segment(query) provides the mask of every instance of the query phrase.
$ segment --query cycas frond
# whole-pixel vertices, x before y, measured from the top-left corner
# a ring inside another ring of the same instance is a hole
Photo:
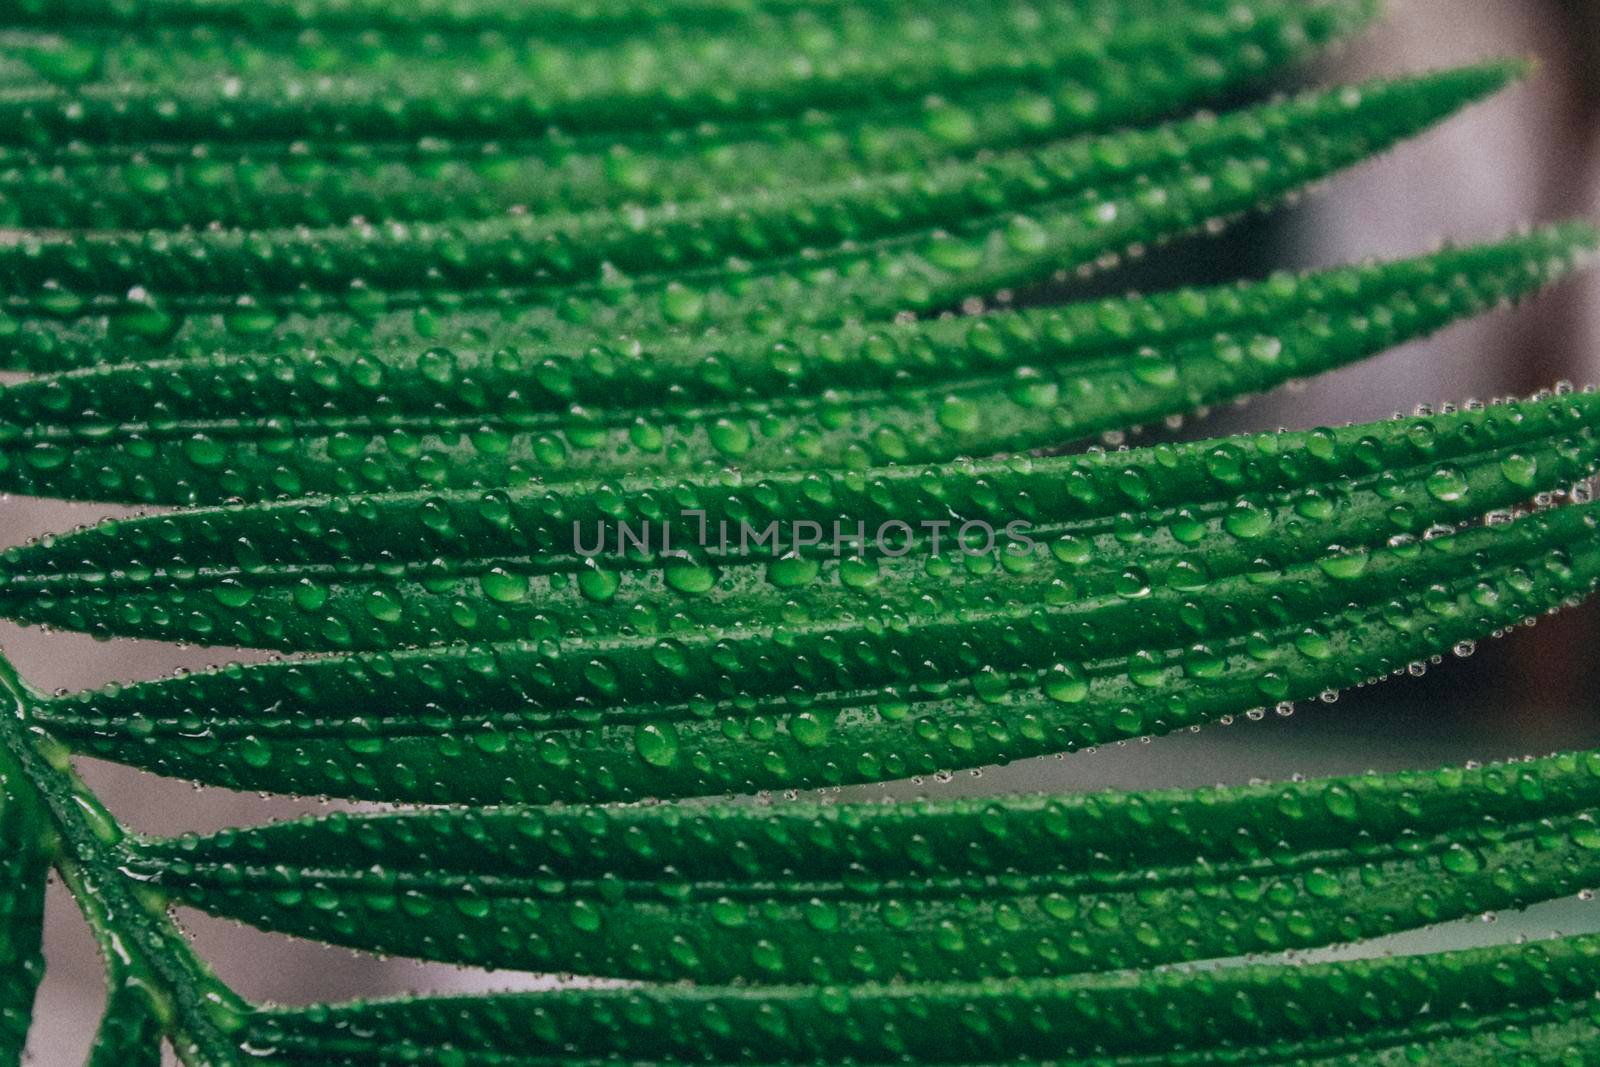
[[[599,135],[580,129],[534,135],[524,126],[446,138],[430,123],[424,139],[354,139],[348,130],[307,142],[314,131],[288,131],[280,142],[210,143],[198,157],[190,141],[169,130],[162,143],[30,144],[1,149],[0,193],[13,224],[64,227],[92,225],[113,228],[217,222],[260,227],[343,222],[356,215],[377,219],[429,219],[496,214],[511,208],[540,211],[699,198],[745,189],[841,179],[855,174],[931,162],[952,153],[1017,146],[1077,132],[1145,122],[1228,92],[1351,30],[1372,12],[1365,0],[1312,4],[1271,0],[1224,5],[1212,0],[1132,4],[1095,1],[1047,8],[1046,18],[1072,22],[1073,58],[1040,84],[1012,81],[944,89],[935,98],[884,96],[867,109],[817,110],[760,120]],[[288,59],[314,66],[337,53],[341,68],[371,51],[375,22],[352,47],[339,30],[367,5],[328,5],[315,12],[296,7],[321,36],[282,44]],[[163,23],[194,16],[217,24],[195,34],[210,47],[252,17],[273,24],[285,13],[266,4],[259,12],[229,5],[140,5],[131,14]],[[439,7],[439,21],[470,23],[470,30],[505,32],[495,20],[579,15],[579,7],[538,4],[521,10]],[[104,77],[98,29],[87,42],[63,41],[52,33],[37,54],[44,67],[75,63]],[[259,81],[259,70],[240,64],[241,48],[260,48],[264,33],[255,27],[244,41],[233,37],[223,60]],[[394,63],[394,39],[429,29],[425,17],[407,17],[376,54]],[[584,17],[615,20],[638,5],[582,5]],[[73,5],[75,18],[115,18],[108,5]],[[720,4],[733,21],[784,5],[762,3],[740,13]],[[64,4],[50,4],[31,18],[66,18]],[[468,31],[450,39],[453,50],[484,39]],[[489,37],[501,51],[515,48],[516,37]],[[814,35],[828,45],[838,36],[826,23]],[[156,34],[164,59],[176,33]],[[1006,5],[990,5],[988,21],[1004,18]],[[672,5],[656,5],[658,18],[673,18]],[[884,37],[881,24],[856,33]],[[853,9],[841,3],[828,19]],[[803,18],[818,20],[813,4]],[[630,32],[646,28],[634,17]]]
[[[129,365],[34,379],[0,394],[0,486],[40,496],[188,503],[389,489],[495,486],[739,465],[742,470],[935,461],[1044,447],[1185,411],[1331,369],[1527,293],[1564,273],[1593,250],[1597,236],[1588,226],[1568,225],[1490,245],[1367,267],[1343,268],[1259,283],[955,319],[791,331],[781,341],[759,333],[722,332],[599,346],[576,352],[426,349],[225,358]]]
[[[607,211],[469,222],[305,230],[92,235],[75,239],[32,236],[0,251],[12,366],[93,365],[117,349],[105,332],[113,326],[172,345],[172,354],[223,352],[240,344],[280,348],[286,333],[338,339],[353,329],[375,346],[396,329],[461,335],[463,330],[492,326],[473,340],[488,349],[582,336],[587,343],[689,323],[754,325],[782,340],[781,330],[947,308],[969,297],[1032,282],[1262,206],[1383,149],[1505,84],[1521,67],[1495,63],[1297,97],[1209,119],[1044,147],[817,189],[792,189],[629,212]],[[365,320],[385,309],[401,311],[375,325]]]
[[[198,512],[114,525],[15,558],[40,576],[10,578],[11,611],[66,624],[174,636],[171,619],[207,640],[299,647],[415,640],[418,628],[450,617],[479,643],[239,667],[44,702],[35,718],[84,752],[233,787],[432,801],[627,799],[875,780],[980,765],[1175,729],[1361,682],[1586,594],[1600,565],[1591,509],[1577,508],[1427,539],[1429,528],[1498,510],[1593,471],[1600,398],[1590,394],[1340,430],[1277,434],[1082,458],[859,473],[775,475],[752,484],[675,482],[438,498],[418,496]],[[579,559],[572,524],[671,514],[703,506],[711,531],[732,516],[759,531],[774,519],[784,549],[800,519],[850,531],[863,522],[870,547],[858,556],[831,560],[832,540],[795,558]],[[875,534],[896,519],[922,539],[900,557],[883,552]],[[130,572],[78,568],[86,550],[143,558]],[[994,542],[963,550],[955,539],[964,523],[992,523]],[[950,523],[935,550],[922,516]],[[463,567],[449,561],[472,544],[482,551]],[[1003,530],[1019,514],[1038,526]]]
[[[1044,458],[1033,455],[1322,372],[1538,289],[1594,250],[1595,230],[1575,223],[1405,261],[1036,309],[1040,289],[1283,201],[1504,85],[1522,68],[1502,61],[1243,105],[1238,91],[1363,24],[1372,0],[417,0],[18,0],[0,16],[0,368],[43,375],[0,388],[0,489],[85,499],[213,506],[104,524],[0,553],[0,615],[85,632],[321,653],[78,693],[37,694],[0,658],[0,1067],[19,1057],[37,983],[44,870],[53,864],[102,947],[109,991],[92,1067],[155,1067],[165,1042],[191,1067],[385,1065],[1060,1063],[1138,1065],[1580,1062],[1599,1043],[1600,939],[1307,967],[1250,965],[1238,956],[1330,946],[1553,898],[1600,881],[1600,752],[1442,771],[1188,791],[841,804],[690,803],[687,798],[909,778],[1252,717],[1443,656],[1588,595],[1600,582],[1600,394],[1569,391],[1372,424]],[[632,986],[285,1009],[252,1005],[215,978],[173,922],[173,903],[373,952],[636,981]],[[80,754],[231,787],[462,807],[330,816],[197,837],[131,836],[73,773]]]
[[[200,838],[136,842],[129,868],[184,903],[270,929],[384,953],[514,969],[659,979],[828,983],[1113,971],[1351,941],[1566,895],[1600,881],[1600,753],[1586,753],[1491,767],[1197,791],[830,805],[795,804],[454,810],[371,816],[337,815]]]
[[[1593,1014],[1593,992],[1600,984],[1600,938],[1580,937],[1518,946],[1307,966],[1265,965],[979,984],[916,984],[766,989],[677,986],[422,999],[265,1012],[251,1020],[249,1041],[272,1064],[346,1065],[442,1061],[453,1054],[498,1067],[646,1060],[657,1063],[802,1064],[846,1062],[880,1066],[907,1062],[976,1065],[1027,1061],[1085,1067],[1191,1067],[1275,1063],[1399,1067],[1420,1062],[1477,1065],[1572,1062],[1571,1051],[1592,1049],[1600,1033]]]

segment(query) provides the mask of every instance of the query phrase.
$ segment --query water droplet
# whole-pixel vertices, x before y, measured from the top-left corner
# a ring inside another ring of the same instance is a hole
[[[676,763],[679,752],[679,739],[677,729],[670,723],[649,722],[640,725],[635,731],[634,741],[636,750],[643,761],[653,766],[666,768]]]

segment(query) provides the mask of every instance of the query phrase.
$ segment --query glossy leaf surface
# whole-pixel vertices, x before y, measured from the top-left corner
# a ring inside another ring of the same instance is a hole
[[[130,358],[152,340],[168,355],[215,355],[237,347],[281,349],[287,337],[343,347],[381,347],[398,332],[459,338],[470,329],[472,346],[491,351],[581,336],[586,344],[691,324],[751,326],[780,340],[789,329],[938,309],[1102,261],[1108,256],[1276,202],[1304,185],[1361,160],[1504,85],[1521,68],[1497,63],[1319,93],[1171,126],[1058,144],[845,183],[642,209],[378,227],[368,225],[312,230],[98,234],[76,240],[32,235],[0,252],[10,329],[5,364],[41,369]]]
[[[795,330],[779,341],[766,334],[723,331],[561,351],[457,350],[441,346],[379,353],[306,351],[272,358],[227,358],[139,364],[34,379],[0,394],[0,485],[31,495],[187,503],[357,491],[515,485],[537,480],[618,476],[735,464],[744,469],[926,462],[1042,447],[1174,414],[1331,369],[1527,293],[1563,274],[1593,250],[1597,235],[1587,227],[1569,224],[1502,242],[1386,264],[1331,270],[1243,285],[912,323]]]
[[[115,521],[8,550],[0,558],[0,615],[94,633],[285,649],[386,649],[486,641],[553,641],[569,660],[618,637],[729,631],[793,641],[810,629],[821,635],[866,610],[901,628],[981,607],[1105,609],[1091,598],[1124,590],[1131,605],[1159,591],[1199,593],[1209,581],[1306,560],[1334,545],[1369,545],[1505,509],[1586,478],[1596,464],[1600,397],[1583,394],[1357,427],[1226,439],[1071,457],[996,460],[936,466],[637,478],[503,490],[400,494],[201,509]]]
[[[731,32],[686,24],[621,41],[557,41],[536,33],[519,41],[488,35],[469,37],[446,55],[381,38],[328,43],[326,52],[248,32],[221,50],[213,37],[178,34],[85,46],[52,38],[28,57],[69,77],[22,79],[0,103],[10,141],[268,141],[347,136],[358,139],[413,141],[420,136],[492,136],[546,129],[613,134],[873,104],[996,83],[1035,85],[1104,53],[1100,35],[1084,24],[1084,7],[1115,17],[1116,5],[1105,3],[1038,6],[983,0],[970,4],[843,4],[743,21]],[[1150,51],[1183,53],[1188,19],[1147,20],[1141,44]],[[1314,5],[1348,19],[1369,12],[1371,4],[1338,0]],[[306,61],[337,64],[340,76],[316,78]],[[1125,61],[1136,51],[1127,41],[1110,56]],[[1133,4],[1130,13],[1151,12],[1151,4]],[[1175,13],[1191,14],[1197,5],[1182,4]],[[1291,6],[1266,0],[1267,11]]]
[[[123,129],[106,128],[95,145],[23,144],[0,148],[0,209],[18,226],[127,228],[221,223],[257,227],[339,223],[358,215],[375,220],[486,216],[512,209],[543,211],[696,198],[743,189],[832,180],[1083,131],[1136,124],[1226,93],[1351,30],[1372,13],[1367,0],[1137,3],[1081,0],[1037,9],[999,3],[912,8],[908,5],[709,4],[678,47],[709,51],[736,37],[745,53],[802,49],[804,62],[824,70],[838,65],[841,38],[858,51],[894,33],[890,18],[913,28],[901,53],[930,38],[1027,39],[1013,60],[1055,53],[1061,61],[1036,76],[970,81],[954,65],[939,95],[917,97],[909,79],[882,86],[868,107],[847,104],[732,123],[686,123],[604,134],[576,127],[532,137],[524,124],[446,131],[437,122],[408,117],[413,134],[289,128],[237,144],[231,130],[196,145],[171,123],[130,144]],[[615,79],[616,57],[639,64],[638,34],[682,16],[665,5],[582,5],[487,9],[440,5],[384,30],[382,5],[297,6],[301,32],[286,34],[284,6],[144,4],[131,8],[100,4],[49,4],[10,14],[24,23],[9,33],[26,59],[14,76],[23,86],[40,81],[90,92],[107,79],[134,86],[175,77],[173,55],[206,69],[194,77],[269,89],[277,77],[304,77],[334,61],[373,80],[418,63],[470,65],[479,76],[537,69],[552,80],[573,62],[550,30],[507,24],[535,20],[623,21],[634,39],[598,50],[590,44],[581,62]],[[80,19],[78,33],[39,32],[38,23],[54,18]],[[923,48],[915,61],[955,64],[959,56]],[[283,123],[305,122],[302,112],[285,112]]]
[[[105,1010],[91,1047],[85,1067],[161,1067],[163,1035],[171,1020],[164,1022],[154,1014],[147,990],[117,966],[108,978],[108,992]]]
[[[140,235],[105,232],[57,241],[32,237],[0,257],[0,275],[20,293],[50,281],[83,299],[103,293],[120,297],[129,285],[170,298],[344,291],[353,281],[381,291],[406,291],[418,287],[489,289],[507,285],[594,284],[605,266],[630,275],[718,266],[729,258],[778,259],[848,241],[878,241],[919,232],[972,216],[1029,210],[1077,191],[1077,170],[1070,168],[1075,141],[997,155],[991,162],[961,161],[815,188],[781,189],[644,210],[520,216],[461,223],[339,227],[320,230],[181,232]],[[1368,94],[1339,94],[1340,107],[1321,95],[1277,107],[1291,141],[1258,146],[1282,172],[1280,190],[1293,181],[1296,122],[1310,138],[1335,134],[1365,136],[1367,155],[1503,83],[1510,71],[1498,65],[1370,86]],[[1248,207],[1270,193],[1259,185],[1263,176],[1228,175],[1234,198],[1255,192],[1236,207]],[[1116,214],[1095,206],[1102,228],[1116,223]],[[1237,120],[1219,131],[1239,135]],[[58,298],[46,297],[39,306],[53,306]],[[1381,102],[1398,110],[1379,114]]]
[[[1356,683],[1477,638],[1588,592],[1600,561],[1591,508],[1571,508],[1440,537],[1424,536],[1436,523],[1505,508],[1536,490],[1537,480],[1580,481],[1593,469],[1595,395],[1587,394],[1419,420],[948,472],[790,478],[788,502],[827,489],[845,517],[1007,515],[1024,499],[1049,524],[986,554],[967,555],[947,539],[942,551],[737,564],[673,559],[621,594],[639,575],[591,571],[584,581],[556,581],[537,556],[480,570],[473,602],[506,604],[531,632],[517,640],[236,667],[47,702],[37,716],[82,751],[188,777],[245,788],[435,801],[621,799],[867,781],[998,762],[1174,729]],[[261,543],[242,528],[218,544],[251,546],[336,544],[315,509],[281,507],[192,516],[260,524]],[[326,583],[280,585],[277,604],[240,602],[269,626],[332,600]],[[360,589],[346,604],[405,618],[405,589]],[[520,514],[496,494],[486,516],[551,518],[542,499]],[[785,504],[784,485],[751,486],[751,500]],[[172,529],[181,548],[183,520],[154,520],[150,529]],[[223,597],[254,592],[255,577],[229,585]],[[361,509],[333,505],[339,521],[362,522]],[[553,611],[563,598],[574,607],[572,630]],[[438,508],[429,498],[399,498],[401,508]],[[1504,445],[1474,456],[1475,443],[1503,435]],[[614,507],[628,498],[612,492],[586,502]],[[349,541],[382,552],[376,532]],[[484,497],[461,502],[483,522]],[[401,521],[388,528],[409,540],[416,526]],[[271,571],[265,555],[249,559],[257,575]]]
[[[1276,204],[1500,88],[1523,68],[1501,61],[1248,104],[1244,92],[1365,22],[1372,0],[280,0],[15,0],[0,16],[0,364],[38,377],[0,387],[0,491],[201,508],[107,523],[0,553],[0,615],[92,633],[317,653],[84,692],[39,695],[0,658],[0,1067],[19,1055],[34,992],[45,864],[72,894],[106,958],[107,999],[90,1067],[155,1067],[168,1045],[188,1067],[323,1065],[1082,1063],[1133,1065],[1580,1062],[1595,1058],[1598,938],[1309,967],[1242,965],[1238,956],[1346,943],[1559,896],[1600,882],[1600,753],[1406,774],[1202,790],[859,804],[611,803],[824,787],[933,774],[1265,714],[1443,656],[1589,595],[1600,581],[1600,394],[1555,393],[1374,424],[1046,458],[1034,456],[1331,369],[1539,289],[1593,251],[1594,229],[1575,223],[1396,263],[1051,307],[1066,283]],[[644,985],[282,1009],[250,1004],[212,975],[174,921],[174,904],[355,948],[474,965],[647,981]],[[74,753],[237,788],[431,804],[164,839],[132,835],[75,774]]]
[[[1461,952],[1304,966],[1280,965],[964,985],[894,985],[760,989],[696,988],[581,990],[384,1002],[264,1013],[251,1022],[250,1043],[275,1064],[402,1064],[447,1054],[438,1035],[449,1034],[448,1053],[465,1052],[478,1063],[523,1064],[627,1062],[761,1064],[903,1063],[1000,1064],[1018,1061],[1100,1066],[1295,1063],[1399,1067],[1420,1062],[1477,1065],[1576,1062],[1570,1052],[1592,1048],[1600,1032],[1593,1013],[1593,991],[1600,983],[1600,942],[1591,936]]]
[[[397,32],[411,38],[427,32],[522,31],[556,35],[594,29],[613,35],[621,30],[654,31],[679,19],[699,23],[735,23],[762,12],[809,8],[824,12],[846,5],[846,0],[619,0],[602,5],[582,0],[541,0],[536,5],[509,0],[423,0],[402,9],[384,0],[149,0],[136,6],[108,0],[28,0],[12,5],[6,17],[22,26],[49,26],[68,20],[81,27],[147,30],[165,26],[221,25],[257,31],[317,29],[331,31]],[[1092,7],[1097,0],[1069,0],[1071,7]]]
[[[33,1011],[35,992],[44,970],[41,946],[45,886],[49,860],[46,844],[46,824],[33,793],[13,759],[0,747],[0,1066],[13,1067],[21,1062]]]
[[[326,818],[136,845],[132,869],[188,904],[263,927],[388,954],[525,970],[664,979],[850,982],[1110,971],[1351,941],[1565,895],[1600,882],[1600,753],[1485,768],[1167,793],[988,798],[883,804],[457,810]]]

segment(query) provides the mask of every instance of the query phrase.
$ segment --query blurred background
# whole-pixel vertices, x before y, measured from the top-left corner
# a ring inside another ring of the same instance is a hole
[[[1600,0],[1396,0],[1385,22],[1303,74],[1306,81],[1346,80],[1511,54],[1537,57],[1540,67],[1533,78],[1376,162],[1339,177],[1294,208],[1254,222],[1224,239],[1181,251],[1104,284],[1146,288],[1425,251],[1445,239],[1488,239],[1526,223],[1575,216],[1600,217]],[[1593,603],[1480,647],[1475,655],[1339,699],[1194,733],[920,783],[837,791],[836,796],[1199,785],[1501,759],[1600,744],[1600,604]],[[1190,424],[1183,435],[1376,419],[1423,404],[1529,393],[1560,381],[1600,382],[1600,272],[1592,270],[1514,311],[1502,312],[1331,375]],[[248,997],[289,1002],[421,990],[525,987],[553,980],[362,957],[185,913],[183,919],[223,978]],[[43,1067],[82,1063],[101,1008],[101,976],[94,947],[65,892],[52,886],[46,932],[47,975],[41,989],[30,1063]],[[180,650],[146,642],[103,642],[0,624],[0,644],[30,682],[47,690],[133,680],[245,656],[224,650]],[[318,809],[321,805],[203,790],[84,760],[85,777],[129,826],[147,832],[204,831]],[[1364,951],[1408,950],[1600,929],[1600,904],[1573,900],[1391,939]],[[115,514],[118,509],[6,498],[0,508],[0,543],[11,544]]]

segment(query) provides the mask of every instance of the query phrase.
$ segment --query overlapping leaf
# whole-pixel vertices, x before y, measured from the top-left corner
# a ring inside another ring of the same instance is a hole
[[[20,1064],[31,1020],[35,992],[45,965],[41,953],[44,895],[49,859],[45,845],[46,826],[15,761],[0,747],[0,1066]]]
[[[506,1065],[631,1061],[746,1064],[901,1063],[997,1064],[1028,1061],[1109,1067],[1287,1063],[1397,1066],[1422,1062],[1481,1065],[1581,1062],[1600,1036],[1592,998],[1600,979],[1600,940],[1572,938],[1519,946],[1310,966],[1278,965],[995,983],[736,989],[677,986],[649,989],[569,990],[493,996],[422,999],[264,1012],[248,1028],[250,1044],[267,1063],[337,1065],[431,1061],[463,1055],[475,1063]]]
[[[200,23],[236,27],[257,32],[308,30],[355,32],[398,32],[410,36],[433,32],[520,31],[556,34],[594,29],[606,33],[670,30],[674,21],[688,20],[697,25],[738,21],[763,11],[780,11],[803,7],[826,11],[849,0],[618,0],[604,5],[581,0],[544,0],[534,5],[510,0],[422,0],[403,9],[383,0],[148,0],[136,6],[109,0],[22,0],[7,11],[7,19],[17,25],[58,28],[64,21],[80,27],[144,29],[167,26],[189,27]],[[1070,0],[1075,5],[1092,5],[1095,0]]]
[[[374,649],[519,639],[561,642],[563,657],[623,635],[785,630],[785,641],[874,609],[933,620],[964,605],[1106,609],[1095,597],[1124,590],[1134,602],[1164,590],[1200,592],[1208,581],[1312,559],[1334,545],[1376,544],[1502,509],[1585,478],[1596,463],[1600,398],[1571,395],[1335,430],[1242,437],[1083,456],[910,467],[627,479],[504,490],[401,494],[202,509],[116,521],[6,550],[0,558],[0,614],[90,633],[284,649]]]
[[[248,644],[384,643],[387,625],[407,644],[421,625],[484,626],[492,642],[239,667],[45,702],[35,716],[84,751],[170,773],[240,787],[434,801],[621,799],[873,780],[991,763],[1173,729],[1355,683],[1476,638],[1589,591],[1600,559],[1591,508],[1573,508],[1430,539],[1432,526],[1505,508],[1545,487],[1574,483],[1593,470],[1600,399],[1589,394],[1335,431],[1267,435],[1121,454],[944,469],[778,475],[749,484],[668,482],[506,495],[415,496],[194,512],[108,526],[61,544],[63,562],[104,547],[116,558],[138,545],[134,568],[66,572],[60,599],[23,594],[31,580],[10,579],[11,610],[97,628],[174,632]],[[582,525],[703,507],[711,531],[732,517],[758,531],[774,521],[777,541],[756,555],[581,560]],[[864,528],[870,550],[834,560],[832,540],[790,557],[799,519]],[[484,551],[460,573],[432,555],[431,538]],[[902,555],[903,531],[877,537],[895,519],[920,536]],[[971,542],[985,521],[998,528],[993,545]],[[924,522],[948,522],[941,548]],[[1018,515],[1038,526],[1004,529]]]
[[[106,1007],[87,1060],[86,1067],[160,1067],[163,1033],[172,1023],[159,1019],[153,1012],[147,991],[129,978],[117,964],[112,963],[107,983],[108,989]]]
[[[743,469],[940,460],[1039,447],[1172,414],[1341,365],[1528,291],[1567,271],[1597,240],[1590,228],[1571,224],[1494,244],[1382,265],[1339,269],[1245,285],[948,320],[790,332],[781,342],[760,334],[721,333],[556,353],[432,348],[391,353],[338,353],[139,364],[35,379],[1,394],[0,486],[36,495],[184,502],[458,485],[512,485],[535,479],[595,477],[738,463]]]
[[[91,1063],[154,1064],[163,1038],[189,1063],[1062,1063],[1145,1064],[1549,1061],[1595,1045],[1596,940],[1309,968],[1164,965],[1363,938],[1566,893],[1598,880],[1600,755],[1572,755],[1480,769],[1193,792],[840,806],[525,807],[826,785],[928,773],[1178,729],[1365,681],[1555,609],[1600,583],[1600,509],[1575,488],[1600,466],[1600,396],[1566,394],[1372,425],[1066,458],[949,463],[950,457],[1058,446],[1333,367],[1539,287],[1595,243],[1578,225],[1411,261],[1219,289],[1011,312],[1012,289],[1088,270],[1281,199],[1501,86],[1517,68],[1499,63],[1369,84],[1121,133],[1233,91],[1362,23],[1369,0],[1084,0],[913,4],[903,0],[426,0],[405,9],[368,0],[19,0],[0,18],[0,220],[27,229],[0,249],[0,366],[49,374],[0,395],[0,486],[37,494],[168,503],[258,501],[113,523],[4,554],[0,612],[91,632],[334,653],[63,696],[34,695],[0,660],[0,1061],[16,1053],[37,977],[39,894],[47,849],[108,958],[108,1004]],[[260,1011],[211,977],[165,912],[169,901],[355,947],[473,964],[714,983]],[[170,840],[130,838],[71,773],[71,749],[222,785],[381,799],[516,805],[348,816]]]
[[[780,190],[633,212],[608,211],[463,222],[305,230],[93,235],[75,239],[31,235],[0,253],[9,331],[5,364],[33,368],[89,365],[137,354],[139,345],[109,340],[108,330],[162,343],[168,355],[210,355],[245,346],[281,349],[289,336],[347,348],[382,348],[387,338],[424,332],[486,351],[556,342],[571,352],[598,340],[650,335],[678,323],[737,325],[772,334],[952,306],[964,299],[1035,281],[1268,203],[1380,150],[1504,84],[1517,67],[1492,64],[1304,96],[1210,119],[1015,152],[824,187]]]
[[[1144,3],[1080,2],[1041,8],[1002,4],[919,6],[874,5],[708,4],[697,30],[665,36],[682,52],[760,55],[768,70],[781,70],[786,53],[821,75],[870,54],[882,65],[885,39],[903,43],[869,107],[834,107],[729,124],[700,123],[599,135],[580,126],[546,137],[479,110],[485,129],[454,132],[412,115],[406,132],[294,129],[303,112],[279,115],[286,128],[235,143],[232,129],[197,144],[179,128],[153,129],[130,145],[125,127],[104,128],[92,144],[23,143],[0,151],[0,206],[13,224],[65,227],[177,226],[215,221],[256,227],[346,221],[351,217],[423,219],[679,199],[849,175],[1151,119],[1226,92],[1343,33],[1371,15],[1367,0]],[[533,6],[526,11],[446,8],[382,31],[382,18],[353,35],[354,6],[302,12],[299,34],[274,28],[286,11],[265,6],[259,14],[221,5],[140,5],[127,15],[101,4],[52,4],[13,14],[17,82],[115,81],[120,91],[181,78],[173,57],[186,56],[198,84],[234,84],[240,94],[316,75],[330,60],[371,80],[419,64],[471,69],[474,77],[492,84],[509,73],[569,83],[575,61],[614,81],[616,69],[648,70],[640,39],[588,48],[580,60],[550,31],[506,24],[520,20],[619,20],[635,35],[681,14],[666,4],[644,19],[641,5]],[[1009,60],[1005,79],[980,78],[968,53],[978,41]],[[914,71],[942,69],[938,96],[915,93]],[[79,29],[66,36],[39,23],[71,18]],[[1022,76],[1030,57],[1040,73]],[[518,35],[539,32],[536,45]]]
[[[1184,792],[1000,798],[891,804],[453,810],[370,816],[338,815],[213,836],[138,843],[130,867],[186,903],[270,929],[390,954],[527,970],[697,981],[845,982],[1111,971],[1348,941],[1555,897],[1600,883],[1600,754],[1589,753],[1487,768]]]
[[[860,107],[973,86],[1047,84],[1056,72],[1099,57],[1126,61],[1139,45],[1155,50],[1193,38],[1184,19],[1144,19],[1139,38],[1107,48],[1103,32],[1085,24],[1084,7],[1115,19],[1116,5],[1104,2],[1039,6],[987,0],[967,5],[838,4],[811,11],[741,20],[733,32],[687,25],[618,42],[470,37],[449,51],[375,39],[320,42],[245,35],[220,43],[210,36],[124,37],[77,46],[70,32],[60,46],[25,53],[41,71],[69,84],[14,87],[0,106],[13,141],[279,141],[318,136],[411,141],[419,136],[521,136],[546,128],[615,133],[798,113],[808,108]],[[1339,0],[1317,4],[1333,20],[1363,14],[1372,5]],[[337,64],[336,78],[305,69],[319,62]],[[1127,14],[1150,15],[1153,4],[1134,4]],[[1175,13],[1195,13],[1195,4],[1183,4]]]

